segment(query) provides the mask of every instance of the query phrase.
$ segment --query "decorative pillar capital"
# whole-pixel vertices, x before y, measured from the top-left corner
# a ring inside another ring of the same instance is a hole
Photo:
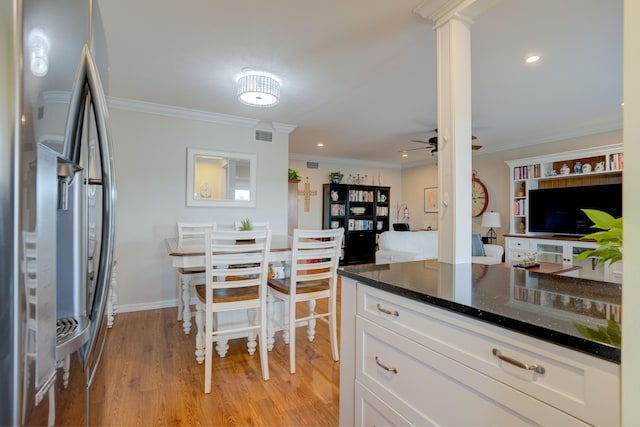
[[[423,0],[421,4],[414,9],[414,13],[418,14],[425,18],[435,22],[434,30],[453,19],[457,19],[470,26],[476,18],[503,0]]]

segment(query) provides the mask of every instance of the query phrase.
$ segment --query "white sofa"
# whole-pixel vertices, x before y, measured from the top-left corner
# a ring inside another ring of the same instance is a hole
[[[382,264],[438,258],[438,231],[386,231],[380,234],[378,241],[378,249],[375,254],[376,264]]]
[[[385,264],[438,258],[438,231],[405,231],[401,232],[395,231],[386,231],[380,234],[378,242],[378,249],[375,254],[376,264]],[[504,252],[502,246],[490,244],[484,244],[485,256],[473,256],[471,262],[481,264],[498,264],[502,262],[502,256]]]

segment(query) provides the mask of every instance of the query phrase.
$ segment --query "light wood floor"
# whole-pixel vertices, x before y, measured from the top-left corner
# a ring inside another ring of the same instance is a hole
[[[338,424],[339,393],[339,363],[331,359],[327,325],[319,321],[316,327],[316,338],[312,344],[307,341],[305,328],[298,328],[296,340],[296,374],[289,374],[288,348],[277,333],[275,347],[269,354],[270,380],[262,381],[258,352],[250,357],[246,351],[246,340],[231,340],[227,357],[221,358],[214,352],[212,394],[203,394],[204,366],[196,363],[194,353],[194,331],[189,336],[184,334],[181,322],[176,321],[177,308],[170,308],[140,312],[118,314],[113,327],[109,330],[99,372],[94,380],[92,422],[93,426],[155,426],[178,425],[227,426],[334,426]],[[64,408],[58,408],[58,425],[71,424],[65,418],[74,416],[65,413]]]

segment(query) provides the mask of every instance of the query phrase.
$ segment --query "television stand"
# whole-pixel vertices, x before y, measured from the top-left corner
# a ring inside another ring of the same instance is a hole
[[[619,262],[612,266],[608,262],[604,265],[599,265],[594,268],[590,258],[575,261],[575,257],[586,250],[598,248],[597,242],[583,240],[578,236],[565,236],[561,237],[549,235],[545,236],[537,235],[533,236],[525,235],[505,235],[505,263],[517,263],[523,260],[528,259],[535,255],[536,262],[543,264],[545,263],[560,264],[564,268],[581,267],[581,278],[607,282],[621,283],[622,277]]]

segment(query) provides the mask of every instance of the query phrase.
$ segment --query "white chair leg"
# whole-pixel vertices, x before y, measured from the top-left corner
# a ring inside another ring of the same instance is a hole
[[[205,332],[204,311],[198,306],[196,313],[195,319],[196,325],[196,339],[195,337],[196,345],[195,352],[196,360],[198,364],[202,364],[205,358],[205,352],[206,354],[205,346]],[[210,336],[207,342],[211,340]]]
[[[335,298],[330,298],[328,303],[330,307],[329,308],[331,313],[329,317],[330,342],[332,349],[332,355],[334,361],[338,361],[339,359],[338,343],[337,332],[336,307],[336,302]]]
[[[206,336],[205,349],[205,376],[204,393],[207,394],[211,392],[212,368],[212,361],[213,343],[211,335],[211,331],[208,330],[204,332]]]
[[[248,337],[247,344],[248,352],[251,356],[255,353],[257,344],[256,341],[256,337],[257,335],[256,330],[248,330]],[[247,315],[248,323],[251,325],[256,325],[258,317],[257,309],[247,309]]]
[[[63,387],[66,389],[68,386],[70,374],[70,355],[68,355],[63,359],[62,363],[63,375]]]
[[[260,335],[259,340],[260,349],[259,347],[260,360],[263,380],[269,380],[268,352],[265,344],[267,340],[268,327],[266,311],[263,307],[259,313],[260,317],[261,327],[259,331]]]
[[[308,320],[307,331],[307,337],[309,342],[313,342],[315,335],[315,331],[316,319],[310,319]],[[309,300],[308,302],[309,316],[311,316],[315,313],[316,301],[317,300]]]
[[[272,351],[275,341],[275,330],[274,311],[274,307],[275,299],[271,293],[267,293],[267,332],[266,345],[267,351]],[[260,342],[260,345],[263,346],[265,342]]]
[[[48,391],[49,404],[48,417],[48,425],[49,427],[53,427],[55,424],[56,413],[55,408],[55,388],[52,384]]]
[[[283,334],[283,339],[285,344],[290,344],[289,320],[290,318],[290,304],[286,301],[282,301],[282,307],[283,311],[281,319],[281,323],[284,327]],[[294,311],[295,314],[295,309]],[[294,307],[295,308],[295,304]]]
[[[289,347],[290,369],[290,373],[293,374],[295,373],[295,358],[296,336],[296,330],[295,326],[296,322],[296,304],[293,298],[290,298],[288,305],[289,309],[288,324]]]

